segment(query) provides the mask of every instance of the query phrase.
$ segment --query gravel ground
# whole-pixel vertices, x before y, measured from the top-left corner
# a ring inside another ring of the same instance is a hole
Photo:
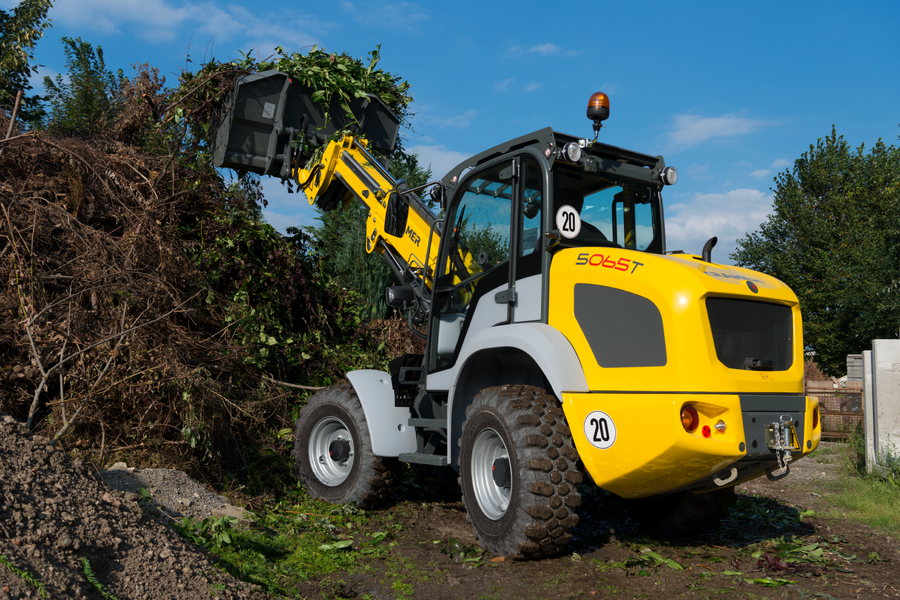
[[[109,469],[101,472],[100,476],[110,488],[124,492],[138,493],[142,487],[151,492],[151,504],[159,509],[163,514],[163,523],[169,518],[179,519],[183,517],[190,517],[197,520],[212,516],[230,515],[240,518],[244,517],[245,510],[229,504],[225,497],[209,491],[182,471],[166,469],[138,469],[128,466],[124,463],[117,463]]]
[[[63,599],[98,598],[99,594],[84,573],[83,561],[87,560],[97,580],[105,590],[121,600],[175,598],[189,600],[208,600],[212,598],[261,599],[267,596],[216,568],[203,549],[189,543],[149,515],[140,505],[141,496],[133,492],[110,488],[85,464],[50,445],[48,438],[33,434],[11,417],[0,414],[0,600],[40,597]],[[191,505],[199,510],[206,496],[189,484],[186,476],[162,473],[155,480],[158,498],[192,499]],[[126,470],[117,475],[137,477]]]

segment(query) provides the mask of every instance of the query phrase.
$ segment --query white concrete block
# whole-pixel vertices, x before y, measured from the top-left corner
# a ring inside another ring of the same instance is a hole
[[[889,453],[896,455],[900,450],[900,340],[874,340],[872,352],[873,392],[873,439],[876,465],[883,463]]]

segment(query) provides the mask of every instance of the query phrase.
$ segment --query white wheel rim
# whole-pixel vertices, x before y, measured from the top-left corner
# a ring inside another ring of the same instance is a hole
[[[492,520],[498,520],[504,516],[510,503],[511,489],[512,483],[506,488],[498,486],[494,481],[493,467],[496,460],[505,458],[509,461],[509,453],[500,435],[494,429],[486,428],[479,432],[472,447],[470,463],[472,482],[476,499],[483,514]]]
[[[308,451],[311,469],[316,478],[325,485],[332,487],[340,485],[348,478],[353,466],[355,451],[353,444],[353,439],[347,427],[341,420],[334,417],[326,417],[316,423],[312,429],[308,445]],[[340,461],[333,460],[329,453],[329,447],[335,441],[348,443],[350,448],[349,456]]]

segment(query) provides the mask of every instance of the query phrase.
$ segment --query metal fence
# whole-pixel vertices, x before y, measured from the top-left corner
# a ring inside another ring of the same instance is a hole
[[[818,397],[820,404],[820,412],[823,439],[832,438],[845,438],[852,434],[858,427],[864,427],[863,396],[862,383],[848,382],[845,388],[834,388],[832,382],[806,382],[806,395]]]

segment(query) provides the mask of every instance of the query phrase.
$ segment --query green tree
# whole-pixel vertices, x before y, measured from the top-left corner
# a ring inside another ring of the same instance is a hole
[[[60,74],[53,81],[49,76],[44,79],[50,113],[50,126],[63,132],[75,135],[90,135],[101,131],[116,118],[123,106],[122,87],[126,80],[121,69],[115,74],[106,69],[102,48],[98,46],[95,50],[90,43],[81,40],[62,37],[68,72],[68,82]]]
[[[0,10],[0,108],[11,110],[18,91],[28,92],[33,89],[29,82],[29,76],[37,72],[37,67],[32,64],[34,47],[38,39],[42,37],[44,30],[50,26],[51,21],[46,16],[52,4],[51,0],[24,0],[11,12]],[[26,124],[33,124],[39,122],[43,115],[40,96],[25,95],[20,108],[19,119]]]
[[[365,247],[366,221],[368,210],[361,202],[352,201],[346,210],[335,210],[328,212],[321,212],[318,218],[321,225],[309,229],[315,243],[319,271],[338,285],[358,292],[365,298],[366,307],[361,313],[368,318],[383,318],[390,313],[384,299],[384,288],[399,284],[384,258],[377,253],[367,254]],[[432,170],[419,168],[417,157],[396,152],[392,158],[390,172],[396,180],[404,180],[411,189],[429,182]],[[422,197],[428,195],[420,191],[418,195]]]
[[[789,285],[798,295],[803,313],[805,346],[815,351],[817,365],[829,374],[843,373],[846,355],[871,348],[871,339],[897,338],[900,325],[900,148],[886,145],[880,140],[867,154],[863,145],[854,150],[833,128],[830,136],[820,140],[795,162],[792,170],[778,174],[774,191],[774,211],[757,231],[742,238],[731,257],[737,264],[773,275]]]

